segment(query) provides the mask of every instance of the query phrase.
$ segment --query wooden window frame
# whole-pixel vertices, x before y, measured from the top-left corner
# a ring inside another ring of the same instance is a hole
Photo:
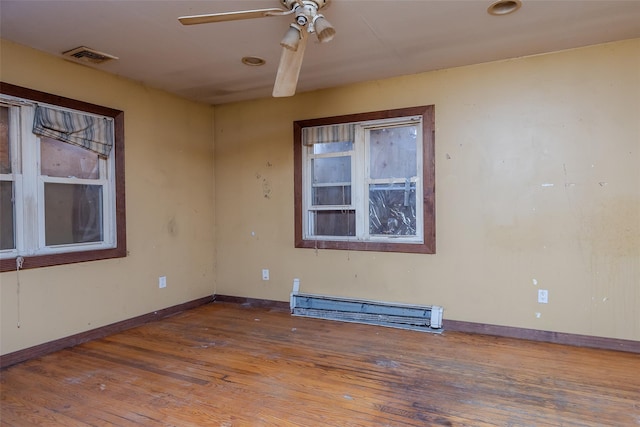
[[[10,96],[58,106],[112,118],[114,122],[114,132],[115,200],[116,246],[112,248],[39,255],[30,256],[26,255],[20,255],[23,259],[22,269],[27,269],[60,265],[82,262],[124,257],[127,255],[126,242],[125,176],[124,133],[124,112],[119,110],[59,96],[2,82],[0,82],[0,93]],[[16,270],[17,266],[16,256],[11,258],[0,259],[0,272]]]
[[[432,254],[436,254],[435,205],[435,109],[434,105],[422,106],[313,119],[295,121],[293,125],[294,179],[294,236],[296,248],[325,249]],[[402,243],[371,241],[345,240],[305,239],[303,233],[303,152],[302,129],[307,127],[322,126],[406,117],[411,116],[422,116],[422,138],[423,144],[422,155],[423,237],[421,243]]]

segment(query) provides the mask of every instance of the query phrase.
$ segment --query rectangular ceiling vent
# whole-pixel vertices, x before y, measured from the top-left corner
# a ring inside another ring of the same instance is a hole
[[[89,63],[96,64],[100,64],[111,60],[115,60],[119,59],[118,57],[102,52],[83,46],[64,52],[63,51],[63,56],[68,57],[76,61]]]
[[[425,306],[383,302],[298,293],[294,289],[290,301],[291,313],[296,316],[301,316],[366,324],[437,333],[442,333],[442,320],[443,308],[439,306]]]

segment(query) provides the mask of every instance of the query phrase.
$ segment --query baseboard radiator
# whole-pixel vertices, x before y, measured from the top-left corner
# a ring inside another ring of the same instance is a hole
[[[355,299],[291,292],[290,306],[292,315],[375,325],[420,331],[439,333],[443,332],[442,325],[443,306],[424,306]]]

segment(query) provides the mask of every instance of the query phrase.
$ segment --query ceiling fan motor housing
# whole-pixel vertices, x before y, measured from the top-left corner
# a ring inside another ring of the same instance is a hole
[[[308,4],[315,5],[316,9],[321,9],[326,6],[329,2],[329,0],[281,0],[281,2],[287,9],[292,10],[298,5],[304,4]]]

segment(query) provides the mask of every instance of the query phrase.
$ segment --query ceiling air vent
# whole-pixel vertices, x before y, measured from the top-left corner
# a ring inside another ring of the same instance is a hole
[[[63,56],[68,57],[72,59],[77,61],[90,63],[95,64],[100,64],[106,62],[110,60],[117,60],[118,57],[105,53],[97,51],[93,49],[83,46],[64,52],[63,51]]]

